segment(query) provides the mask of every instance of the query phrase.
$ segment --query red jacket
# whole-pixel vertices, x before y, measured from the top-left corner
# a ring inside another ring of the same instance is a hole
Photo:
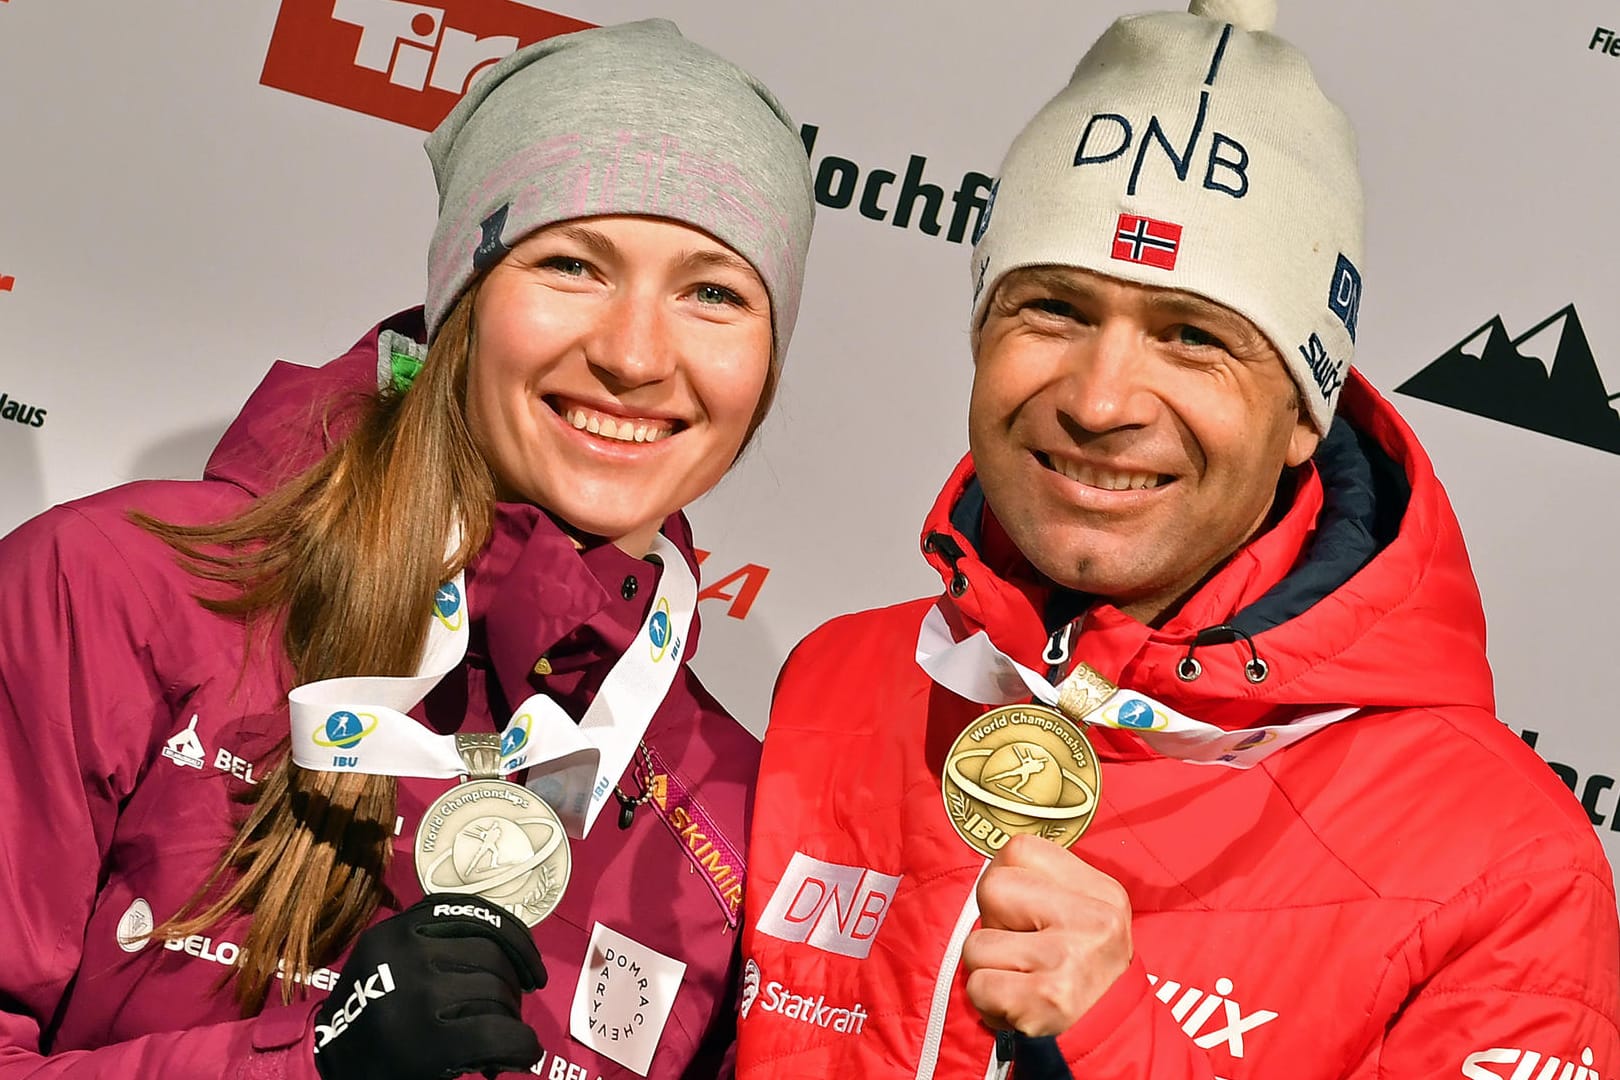
[[[1158,757],[1130,732],[1094,726],[1088,731],[1101,761],[1101,809],[1072,852],[1121,882],[1133,903],[1134,962],[1098,1003],[1057,1040],[1016,1040],[1015,1077],[1206,1078],[1468,1077],[1477,1080],[1597,1080],[1620,1072],[1620,940],[1610,869],[1583,813],[1554,775],[1494,715],[1481,606],[1454,515],[1423,451],[1394,411],[1357,376],[1347,388],[1334,432],[1292,486],[1286,516],[1239,552],[1160,630],[1096,603],[1079,618],[1069,652],[1115,682],[1232,732],[1351,704],[1360,711],[1245,770]],[[741,1078],[990,1076],[995,1041],[965,999],[963,974],[948,946],[984,862],[950,828],[939,784],[946,749],[983,708],[932,683],[914,660],[919,624],[937,602],[959,637],[982,628],[1003,651],[1036,670],[1060,604],[999,532],[965,460],[929,516],[924,549],[949,586],[942,597],[846,616],[823,626],[796,650],[781,674],[762,761],[744,941],[747,962],[738,1049]],[[1262,683],[1247,680],[1248,644],[1199,644],[1198,631],[1221,623],[1243,629],[1270,670]],[[780,889],[801,899],[792,923],[761,919]],[[1175,673],[1191,648],[1204,670],[1190,683]]]
[[[205,936],[168,944],[141,940],[140,933],[172,915],[206,878],[245,810],[232,797],[263,775],[266,755],[287,732],[286,672],[265,658],[277,654],[274,640],[249,643],[239,623],[206,612],[192,599],[199,582],[179,568],[170,549],[126,518],[136,508],[170,521],[212,521],[242,509],[251,495],[321,451],[320,418],[329,395],[369,393],[377,386],[378,336],[374,330],[347,355],[319,370],[278,363],[222,441],[203,481],[136,483],[50,510],[0,541],[0,892],[0,1078],[18,1077],[279,1078],[314,1080],[310,1018],[344,958],[320,958],[312,993],[282,1008],[277,984],[265,1012],[245,1020],[220,984],[244,937],[244,920],[234,917]],[[556,911],[533,931],[550,982],[523,1002],[547,1055],[535,1072],[569,1080],[638,1076],[570,1038],[568,1019],[594,925],[600,923],[687,965],[648,1076],[708,1080],[724,1070],[733,1040],[742,841],[759,744],[683,669],[645,735],[666,785],[664,801],[643,808],[622,832],[612,803],[586,840],[572,842],[573,878]],[[515,702],[546,688],[576,717],[635,633],[655,592],[656,567],[605,544],[582,553],[535,507],[501,504],[492,541],[466,571],[472,631],[467,657],[413,713],[440,730],[494,731]],[[403,778],[398,785],[398,827],[380,919],[420,899],[411,850],[422,810],[452,782]],[[677,516],[664,529],[691,556],[685,521]],[[631,600],[622,585],[627,574],[642,578]],[[551,662],[549,677],[533,673],[542,654]]]

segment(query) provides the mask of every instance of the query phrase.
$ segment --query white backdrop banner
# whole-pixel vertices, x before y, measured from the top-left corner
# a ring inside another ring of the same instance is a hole
[[[436,199],[421,140],[483,67],[525,43],[590,24],[659,15],[762,76],[803,125],[821,205],[805,300],[777,407],[750,456],[692,514],[703,547],[701,675],[754,732],[763,731],[774,674],[794,641],[832,615],[936,590],[915,542],[924,513],[966,443],[968,242],[1007,143],[1110,21],[1139,5],[838,0],[786,5],[730,0],[440,0],[435,4],[388,0],[0,0],[0,334],[0,531],[52,504],[138,477],[195,477],[215,440],[275,358],[315,365],[341,352],[382,316],[420,302]],[[1620,16],[1611,0],[1486,0],[1465,7],[1437,0],[1283,1],[1278,31],[1301,47],[1358,129],[1368,193],[1368,247],[1356,363],[1418,429],[1455,501],[1485,597],[1501,717],[1553,765],[1620,862],[1620,743],[1608,732],[1620,478],[1620,216],[1614,195],[1620,148],[1608,131],[1620,93]]]

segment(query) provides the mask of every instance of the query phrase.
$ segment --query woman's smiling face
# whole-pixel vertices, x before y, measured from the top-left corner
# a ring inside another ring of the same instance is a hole
[[[630,215],[570,220],[542,228],[521,241],[484,277],[475,299],[467,391],[468,425],[504,499],[534,502],[581,533],[610,539],[631,554],[643,555],[664,520],[712,488],[727,471],[751,430],[772,363],[773,333],[769,293],[749,262],[704,232],[672,221]]]

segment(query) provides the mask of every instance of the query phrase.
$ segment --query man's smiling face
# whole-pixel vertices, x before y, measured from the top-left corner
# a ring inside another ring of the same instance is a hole
[[[1282,469],[1308,460],[1319,437],[1300,408],[1294,384],[1277,351],[1252,323],[1234,311],[1192,294],[1132,284],[1073,267],[1035,267],[1012,271],[999,282],[976,338],[976,369],[969,416],[970,447],[987,500],[1010,537],[1038,570],[1061,586],[1105,598],[1146,623],[1158,619],[1265,523]]]

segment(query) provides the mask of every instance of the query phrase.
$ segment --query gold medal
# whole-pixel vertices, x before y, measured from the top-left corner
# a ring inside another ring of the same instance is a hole
[[[1086,831],[1099,803],[1100,773],[1094,751],[1080,728],[1059,712],[1037,703],[1001,707],[979,717],[958,737],[946,757],[942,785],[945,807],[954,828],[971,847],[992,858],[1013,834],[1034,834],[1068,847]]]
[[[531,927],[541,922],[559,903],[571,874],[571,852],[563,824],[547,803],[525,787],[498,778],[499,735],[457,736],[457,742],[472,778],[443,794],[425,811],[416,835],[414,854],[418,879],[425,893],[448,892],[478,895],[507,909]]]

